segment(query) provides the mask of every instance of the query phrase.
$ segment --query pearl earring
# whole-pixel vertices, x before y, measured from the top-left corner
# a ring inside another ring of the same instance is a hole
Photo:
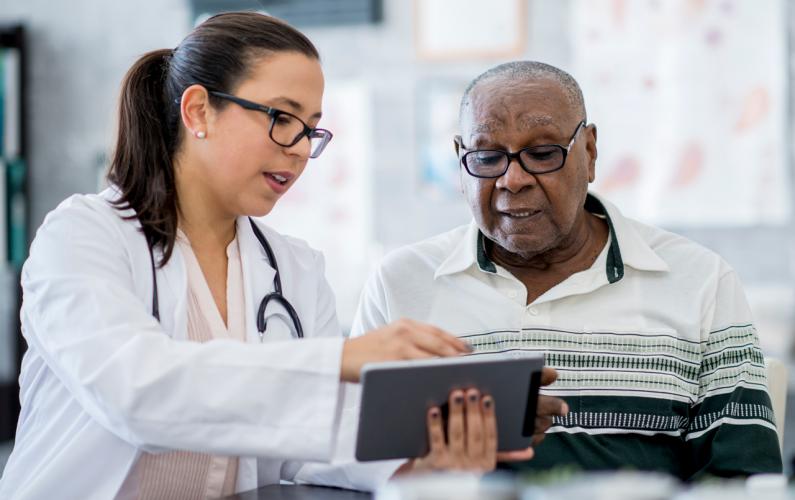
[[[203,139],[206,137],[206,133],[203,131],[199,131],[195,133],[195,136],[199,139]]]

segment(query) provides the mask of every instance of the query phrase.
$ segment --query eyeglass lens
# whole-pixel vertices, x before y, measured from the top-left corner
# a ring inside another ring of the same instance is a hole
[[[558,146],[550,145],[522,149],[519,155],[521,161],[526,169],[532,172],[542,173],[559,168],[565,160],[564,148]],[[507,168],[509,159],[507,154],[502,151],[479,150],[465,154],[465,164],[470,172],[474,175],[491,176],[500,176]]]
[[[285,113],[280,113],[273,118],[273,125],[271,129],[271,138],[277,143],[283,146],[289,147],[295,144],[302,139],[307,126],[298,118]],[[328,141],[327,132],[320,130],[313,130],[308,137],[310,141],[310,156],[313,158],[317,157],[323,150]]]

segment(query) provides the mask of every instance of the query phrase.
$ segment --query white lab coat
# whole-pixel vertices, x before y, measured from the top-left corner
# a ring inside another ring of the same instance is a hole
[[[276,255],[284,293],[298,312],[307,339],[295,341],[288,318],[280,306],[269,305],[266,343],[260,343],[254,316],[261,300],[272,289],[274,272],[245,218],[238,219],[238,234],[244,279],[247,344],[224,339],[201,344],[186,341],[187,280],[185,268],[178,246],[167,265],[157,270],[160,324],[152,317],[152,279],[149,251],[136,219],[124,220],[133,211],[120,212],[108,204],[117,194],[109,189],[99,195],[74,195],[49,214],[38,231],[22,273],[24,297],[21,315],[24,335],[28,343],[20,379],[22,408],[15,446],[0,482],[0,498],[31,499],[114,499],[142,453],[181,449],[240,457],[237,491],[300,477],[301,461],[326,461],[332,457],[341,410],[342,386],[339,380],[343,340],[336,317],[334,297],[326,281],[322,256],[303,243],[259,224]],[[342,470],[340,482],[327,476],[328,482],[354,486]]]

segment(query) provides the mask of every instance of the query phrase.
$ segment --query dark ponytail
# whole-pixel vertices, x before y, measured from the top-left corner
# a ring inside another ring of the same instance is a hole
[[[156,50],[143,55],[130,69],[124,79],[120,97],[118,134],[108,176],[108,181],[119,189],[120,195],[116,202],[118,209],[133,209],[150,246],[162,248],[161,267],[168,261],[173,251],[178,222],[178,195],[175,184],[173,159],[180,142],[180,97],[189,85],[199,84],[216,91],[232,92],[235,86],[248,76],[250,66],[260,57],[279,52],[297,52],[319,60],[318,51],[304,35],[280,20],[253,12],[217,14],[195,28],[176,49]],[[225,102],[211,97],[211,103],[219,109]]]
[[[169,235],[176,234],[177,216],[177,199],[172,162],[176,131],[170,130],[166,111],[171,106],[165,101],[164,84],[172,51],[167,49],[150,52],[141,57],[128,72],[123,82],[119,107],[119,122],[116,147],[108,176],[109,181],[120,189],[118,204],[121,208],[134,208],[151,247],[169,240]],[[166,247],[163,263],[169,259],[171,248]]]

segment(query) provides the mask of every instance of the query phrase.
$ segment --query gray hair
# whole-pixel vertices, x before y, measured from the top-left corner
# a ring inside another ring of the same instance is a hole
[[[548,79],[558,83],[568,99],[570,104],[582,114],[583,118],[587,121],[583,95],[580,87],[576,80],[568,73],[554,66],[536,61],[512,61],[489,69],[472,80],[466,88],[461,101],[459,112],[459,123],[470,103],[470,97],[472,92],[479,84],[489,80],[502,79],[510,81],[525,81],[543,79]]]

